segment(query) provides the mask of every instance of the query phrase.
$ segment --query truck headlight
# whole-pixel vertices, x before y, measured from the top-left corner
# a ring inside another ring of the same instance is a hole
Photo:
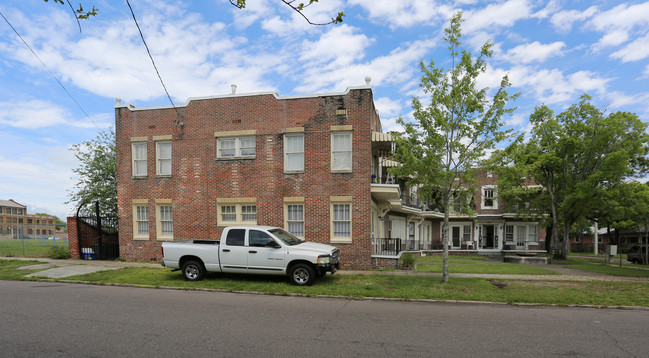
[[[317,260],[318,265],[326,265],[331,263],[331,257],[329,256],[319,256]]]

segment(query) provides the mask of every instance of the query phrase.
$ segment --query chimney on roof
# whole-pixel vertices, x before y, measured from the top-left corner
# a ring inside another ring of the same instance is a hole
[[[236,94],[237,85],[233,84],[231,86],[231,91],[233,95]]]

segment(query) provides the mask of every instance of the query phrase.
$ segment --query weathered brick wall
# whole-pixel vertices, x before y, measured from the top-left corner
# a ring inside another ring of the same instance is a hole
[[[178,109],[184,125],[184,133],[175,132],[173,126],[177,113],[171,108],[135,110],[123,105],[116,108],[117,159],[118,173],[118,203],[120,230],[120,256],[129,260],[158,261],[161,257],[161,241],[156,239],[155,199],[171,199],[173,203],[174,240],[195,239],[219,239],[222,229],[217,224],[217,198],[255,197],[257,201],[257,224],[261,225],[284,226],[283,197],[305,197],[305,238],[310,241],[330,243],[330,196],[352,196],[352,228],[353,242],[349,244],[334,244],[341,249],[343,267],[351,268],[371,268],[371,202],[370,187],[371,165],[371,127],[377,120],[370,88],[349,90],[349,94],[279,99],[270,94],[225,97],[193,100]],[[256,130],[256,159],[216,160],[216,140],[213,132]],[[332,125],[352,125],[353,173],[331,173],[331,129]],[[284,128],[304,127],[305,171],[300,174],[285,174],[283,155]],[[172,176],[161,178],[155,176],[155,144],[153,136],[172,135]],[[131,174],[131,137],[147,137],[148,174],[146,178],[134,179]],[[133,223],[132,204],[134,199],[148,199],[150,236],[148,240],[133,240]],[[336,109],[346,108],[348,115],[336,115]]]

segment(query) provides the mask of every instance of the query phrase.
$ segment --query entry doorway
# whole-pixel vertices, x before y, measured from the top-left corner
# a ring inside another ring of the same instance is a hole
[[[490,224],[483,224],[481,227],[481,249],[497,249],[496,234],[496,225]]]

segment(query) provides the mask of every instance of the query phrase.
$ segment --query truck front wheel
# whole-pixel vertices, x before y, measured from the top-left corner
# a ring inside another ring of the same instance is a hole
[[[193,260],[189,260],[183,264],[182,270],[184,278],[188,281],[198,281],[203,279],[205,275],[205,270],[204,266],[200,262]]]
[[[289,278],[291,282],[295,285],[300,286],[309,286],[313,284],[315,280],[315,273],[313,269],[310,265],[303,263],[298,263],[291,267],[289,274]]]

